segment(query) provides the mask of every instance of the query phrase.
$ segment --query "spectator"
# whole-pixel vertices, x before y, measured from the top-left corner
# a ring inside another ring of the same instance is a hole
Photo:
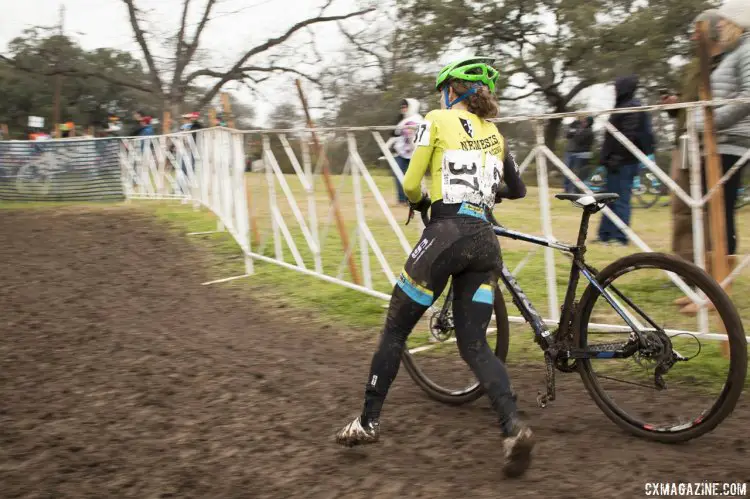
[[[601,152],[601,163],[607,168],[607,180],[606,191],[619,194],[619,198],[612,206],[612,210],[626,225],[630,226],[631,214],[631,198],[633,181],[639,170],[640,162],[631,152],[612,135],[606,132]],[[610,118],[610,123],[646,155],[654,153],[654,139],[651,127],[651,119],[648,113],[633,112],[629,113],[613,114]],[[639,81],[635,74],[618,78],[615,82],[616,103],[615,108],[639,107],[641,103],[635,96]],[[627,236],[607,217],[603,215],[599,229],[597,242],[607,244],[611,241],[623,245],[628,245]]]
[[[692,215],[691,208],[676,195],[672,193],[671,197],[672,217],[672,252],[684,259],[693,262],[694,258]],[[690,170],[682,167],[687,164],[687,158],[683,156],[682,144],[683,138],[687,132],[687,112],[683,110],[667,111],[670,116],[676,120],[675,147],[672,158],[671,178],[686,192],[690,195]],[[665,94],[662,98],[662,104],[672,104],[680,102],[692,102],[700,100],[699,88],[700,84],[700,61],[696,56],[686,67],[683,73],[683,82],[681,92],[676,95]],[[704,20],[709,24],[709,51],[711,55],[711,70],[714,71],[723,58],[723,49],[719,41],[719,32],[718,25],[721,18],[716,9],[709,9],[700,14],[695,20],[693,25]],[[697,41],[697,33],[693,33],[692,40]]]
[[[393,147],[396,154],[395,159],[401,171],[405,174],[406,172],[415,147],[414,142],[415,129],[407,127],[416,125],[424,119],[419,113],[420,105],[419,100],[408,98],[401,101],[401,114],[402,118],[393,133],[396,138]],[[400,205],[408,205],[408,200],[397,177],[395,180],[397,189],[397,200]]]
[[[199,120],[200,116],[200,112],[190,112],[182,115],[183,120],[183,124],[181,127],[181,131],[192,131],[192,137],[196,148],[198,148],[199,141],[197,131],[203,128],[203,127]],[[187,154],[190,158],[194,169],[195,167],[195,157],[192,152],[192,149],[188,147],[186,151]],[[183,172],[187,177],[188,173],[188,168],[186,160],[183,158],[181,166]]]
[[[144,127],[143,122],[145,115],[141,110],[133,112],[133,118],[136,124],[129,134],[129,136],[135,137],[141,135],[141,132]]]
[[[724,52],[724,57],[710,76],[713,99],[750,98],[750,3],[746,0],[728,0],[718,10],[718,15],[722,18],[719,22],[719,40]],[[714,108],[714,123],[722,169],[724,174],[737,163],[750,147],[750,103],[729,103]],[[735,214],[735,205],[741,180],[741,168],[724,184],[724,203],[726,221],[727,251],[729,255],[735,255],[737,248]],[[699,111],[696,115],[696,126],[699,131],[703,130],[703,113]]]
[[[140,123],[141,127],[138,131],[137,136],[153,136],[154,132],[153,128],[151,124],[152,118],[149,116],[142,116]]]
[[[183,121],[183,126],[181,127],[181,131],[193,131],[192,136],[194,141],[197,145],[198,141],[198,137],[197,130],[203,129],[203,125],[199,121],[200,116],[200,112],[193,112],[182,115]]]
[[[591,150],[594,140],[594,135],[592,127],[594,121],[593,117],[588,117],[582,116],[570,125],[567,134],[567,147],[564,156],[564,163],[579,177],[582,170],[592,156]],[[566,177],[564,179],[564,192],[571,193],[576,191],[571,181]]]

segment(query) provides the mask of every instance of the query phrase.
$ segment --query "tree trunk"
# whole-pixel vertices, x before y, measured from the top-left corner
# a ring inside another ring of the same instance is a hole
[[[548,121],[545,127],[544,136],[545,144],[554,152],[556,147],[556,143],[562,124],[562,119],[553,119]],[[563,111],[555,110],[555,113],[561,112]]]

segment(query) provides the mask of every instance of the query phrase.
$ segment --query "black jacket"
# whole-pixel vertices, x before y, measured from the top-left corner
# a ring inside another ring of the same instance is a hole
[[[653,154],[655,150],[655,140],[652,127],[650,114],[642,112],[613,114],[608,121],[646,155]],[[631,152],[608,132],[606,132],[601,151],[601,164],[610,169],[617,169],[622,166],[632,164],[639,164],[640,162]],[[642,103],[634,97],[638,86],[638,76],[628,76],[618,78],[615,83],[616,97],[616,103],[615,108],[639,107]]]
[[[587,118],[586,126],[582,127],[580,121],[576,120],[570,126],[566,135],[567,140],[567,152],[578,153],[590,152],[594,141],[594,135],[592,127],[593,123],[593,118]]]

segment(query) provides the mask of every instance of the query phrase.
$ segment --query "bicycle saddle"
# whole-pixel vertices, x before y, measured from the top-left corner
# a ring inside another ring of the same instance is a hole
[[[596,212],[605,205],[610,204],[620,198],[619,195],[615,193],[600,193],[591,195],[589,194],[561,193],[554,196],[558,199],[572,201],[574,205],[587,209],[592,209]]]

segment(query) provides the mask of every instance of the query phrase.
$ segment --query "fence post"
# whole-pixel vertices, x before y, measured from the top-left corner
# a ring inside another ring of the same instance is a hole
[[[536,156],[538,187],[542,228],[544,235],[547,239],[554,240],[551,222],[551,214],[549,202],[549,197],[548,174],[546,160],[546,156],[543,150],[545,145],[544,134],[544,126],[542,121],[534,121],[536,136],[537,149]],[[549,316],[552,320],[559,321],[559,315],[554,255],[554,250],[549,247],[545,247],[546,276],[548,297]]]
[[[352,173],[353,190],[354,194],[355,209],[357,221],[357,228],[360,250],[361,267],[364,279],[364,286],[368,288],[372,288],[372,278],[370,269],[369,250],[367,239],[363,228],[365,224],[364,203],[362,196],[360,177],[360,173],[358,168],[354,167],[351,169]],[[351,141],[351,134],[349,134],[349,141]]]
[[[275,181],[273,175],[271,162],[268,157],[270,150],[270,141],[267,135],[263,135],[262,139],[263,149],[263,162],[266,173],[266,177],[268,190],[269,206],[269,211],[271,218],[275,252],[276,259],[283,262],[283,256],[280,235],[280,227],[276,216],[277,208],[275,185]]]
[[[314,177],[312,169],[312,163],[308,143],[302,137],[300,140],[302,154],[304,174],[307,179],[308,185],[308,190],[307,194],[308,200],[308,214],[310,229],[313,239],[319,250],[319,254],[315,262],[316,272],[323,273],[322,264],[322,249],[318,229],[317,206],[315,195],[315,186]]]
[[[686,121],[688,134],[685,155],[689,155],[690,181],[690,196],[697,201],[702,199],[701,160],[698,136],[695,125],[695,109],[690,107],[687,111]],[[704,209],[705,204],[701,203],[692,205],[692,219],[694,264],[705,270]],[[699,330],[703,333],[709,333],[708,312],[706,307],[697,307]]]
[[[252,248],[248,215],[247,197],[245,179],[245,159],[243,136],[239,134],[232,134],[233,155],[234,191],[234,204],[237,230],[240,241],[240,246],[244,245],[243,251],[245,254],[245,270],[246,274],[250,275],[254,273],[254,268],[253,261],[249,254]]]
[[[723,189],[719,189],[714,192],[713,198],[709,202],[710,231],[712,256],[712,274],[717,281],[721,282],[729,275],[728,268],[726,230],[724,208],[724,196]],[[710,191],[721,179],[720,160],[717,150],[714,121],[713,107],[707,106],[704,110],[704,141],[706,153],[706,169],[707,187]],[[696,24],[699,41],[700,71],[701,76],[700,89],[701,100],[708,101],[712,100],[712,92],[710,84],[710,76],[711,72],[710,63],[711,57],[709,51],[709,27],[707,21],[702,21]],[[729,353],[728,341],[723,341],[722,348],[725,358]]]
[[[319,142],[314,129],[312,132],[312,138],[322,162],[322,170],[332,208],[335,215],[337,225],[344,249],[345,253],[349,255],[348,260],[350,273],[355,284],[361,284],[359,273],[350,250],[350,244],[344,221],[339,209],[336,193],[332,181],[327,159]],[[308,128],[313,129],[313,123],[308,108],[306,99],[302,90],[300,79],[296,79],[296,84],[307,120]]]

